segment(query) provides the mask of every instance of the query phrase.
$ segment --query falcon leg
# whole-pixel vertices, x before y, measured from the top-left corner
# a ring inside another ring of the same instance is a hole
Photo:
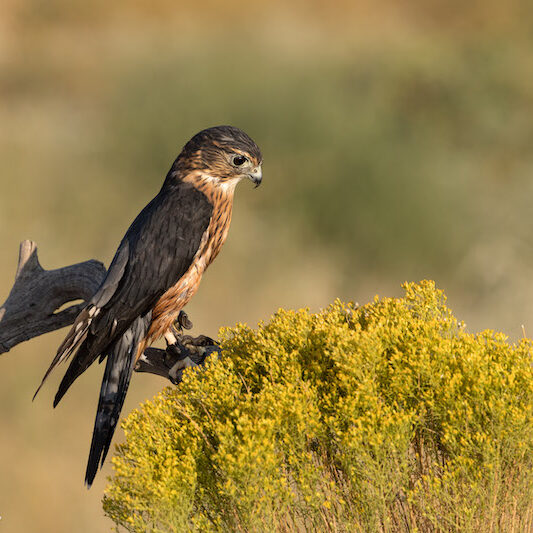
[[[178,340],[173,331],[169,330],[168,331],[164,333],[164,337],[168,348],[168,346],[177,344]]]
[[[180,361],[184,358],[181,348],[182,344],[179,342],[177,337],[174,333],[173,328],[164,333],[164,337],[167,344],[167,347],[165,351],[165,363],[169,368],[173,367],[176,360]]]
[[[170,364],[178,358],[168,372],[170,379],[175,383],[179,383],[181,380],[183,372],[186,368],[197,366],[197,364],[188,356],[183,354],[180,348],[183,344],[181,341],[182,336],[176,331],[169,330],[163,335],[167,343],[167,363]],[[186,314],[182,310],[176,321],[180,328],[186,327],[190,324],[192,326]],[[178,333],[178,336],[177,336],[173,333]]]
[[[193,325],[185,311],[181,310],[178,316],[168,331],[163,335],[167,343],[167,347],[173,345],[180,343],[183,331],[191,329]]]

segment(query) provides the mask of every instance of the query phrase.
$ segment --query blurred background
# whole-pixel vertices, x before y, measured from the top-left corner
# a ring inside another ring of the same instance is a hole
[[[375,295],[401,295],[400,283],[430,278],[446,291],[450,305],[471,331],[488,328],[501,330],[514,339],[533,332],[533,149],[533,43],[531,2],[336,0],[247,2],[240,0],[190,2],[136,0],[132,2],[49,0],[4,0],[0,5],[0,302],[7,297],[15,274],[19,241],[27,238],[37,241],[42,266],[51,269],[96,257],[108,265],[122,236],[137,213],[157,193],[165,174],[184,143],[201,128],[228,123],[245,129],[261,146],[264,156],[264,185],[255,191],[247,182],[239,187],[228,241],[187,309],[197,332],[215,336],[219,326],[267,319],[278,307],[324,307],[336,297],[365,303]],[[55,411],[50,407],[61,372],[56,373],[32,405],[32,395],[65,332],[61,330],[26,343],[0,356],[0,532],[90,532],[110,530],[112,524],[103,515],[100,503],[110,460],[89,492],[82,486],[102,368],[90,368]],[[123,414],[167,385],[162,379],[137,374],[133,380]]]

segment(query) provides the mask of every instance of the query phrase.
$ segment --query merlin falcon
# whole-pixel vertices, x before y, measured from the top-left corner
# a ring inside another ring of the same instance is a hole
[[[176,342],[173,326],[180,312],[196,292],[204,272],[217,255],[226,239],[230,225],[235,187],[244,178],[249,178],[257,187],[262,181],[262,155],[256,143],[240,129],[230,126],[217,126],[198,132],[184,147],[169,171],[160,191],[137,216],[122,239],[103,282],[78,316],[43,378],[40,388],[54,367],[73,356],[54,399],[54,408],[75,380],[97,359],[106,361],[86,473],[85,482],[90,487],[98,470],[104,464],[119,417],[135,364],[147,346],[162,336],[170,346]]]

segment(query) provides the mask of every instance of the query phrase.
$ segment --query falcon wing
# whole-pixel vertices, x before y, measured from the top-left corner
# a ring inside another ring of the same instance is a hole
[[[189,268],[198,249],[203,235],[209,223],[213,208],[205,195],[187,183],[181,183],[170,191],[165,185],[160,192],[140,213],[129,228],[118,249],[103,282],[84,310],[79,314],[46,373],[36,394],[54,367],[77,351],[60,385],[54,404],[58,403],[75,379],[101,355],[106,357],[108,348],[118,340],[137,318],[148,313],[162,294],[178,280]]]

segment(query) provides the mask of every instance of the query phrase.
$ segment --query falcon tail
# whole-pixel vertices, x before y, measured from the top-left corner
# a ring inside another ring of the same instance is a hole
[[[111,352],[108,356],[103,379],[87,467],[85,481],[86,485],[90,488],[98,470],[103,464],[107,455],[118,421],[135,364],[138,347],[145,335],[151,318],[151,313],[143,317],[139,317],[112,347]]]

